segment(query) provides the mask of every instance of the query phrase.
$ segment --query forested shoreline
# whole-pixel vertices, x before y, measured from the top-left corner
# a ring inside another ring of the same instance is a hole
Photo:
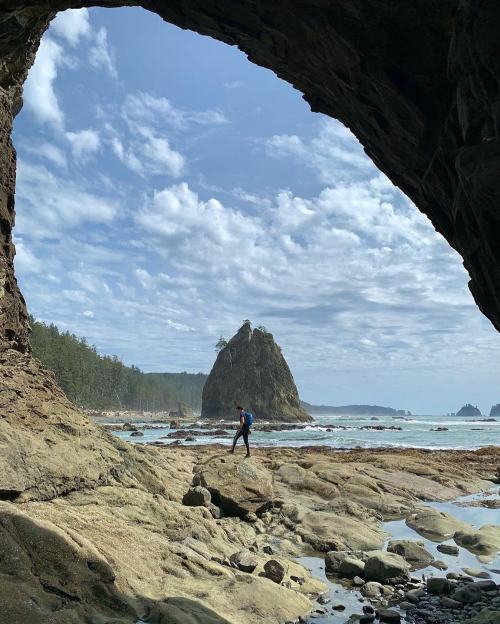
[[[200,373],[145,373],[135,366],[127,367],[115,356],[103,356],[98,353],[96,347],[88,344],[85,338],[78,337],[68,331],[62,332],[55,324],[46,324],[30,317],[31,332],[30,340],[34,355],[40,360],[45,367],[53,371],[59,384],[69,398],[78,406],[86,409],[105,410],[119,409],[145,411],[164,411],[176,408],[179,401],[188,404],[195,410],[201,410],[201,394],[207,375]]]

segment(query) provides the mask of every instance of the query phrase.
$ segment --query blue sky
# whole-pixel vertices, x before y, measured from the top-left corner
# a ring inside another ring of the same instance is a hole
[[[245,317],[268,328],[282,347],[303,398],[314,403],[377,403],[428,413],[455,411],[468,400],[486,410],[500,399],[498,385],[499,337],[473,303],[459,256],[434,231],[427,219],[375,168],[351,133],[336,121],[311,113],[301,94],[267,70],[252,65],[239,50],[177,28],[140,9],[86,9],[59,14],[45,36],[26,85],[24,108],[14,124],[19,161],[17,194],[16,271],[31,312],[38,318],[87,337],[101,353],[112,354],[147,371],[209,371],[214,359],[214,345],[219,335],[231,336]]]

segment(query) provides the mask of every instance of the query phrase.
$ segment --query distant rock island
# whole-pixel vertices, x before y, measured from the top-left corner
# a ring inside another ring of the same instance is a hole
[[[273,336],[263,328],[252,329],[251,323],[247,320],[238,331],[220,351],[203,389],[201,418],[213,418],[234,419],[238,416],[234,406],[241,404],[258,419],[288,422],[305,422],[313,419],[300,404],[298,392],[291,373],[279,346],[275,342]]]
[[[496,416],[500,416],[500,404],[496,404],[491,407],[490,414],[491,417]]]
[[[461,417],[468,416],[466,417],[475,416],[482,416],[481,412],[477,406],[473,406],[472,404],[468,403],[462,407],[456,414],[456,416]]]
[[[328,414],[344,415],[363,416],[384,416],[388,415],[393,416],[411,416],[411,412],[406,410],[400,410],[388,407],[373,405],[352,405],[340,406],[318,405],[314,405],[301,401],[301,404],[308,413],[313,415]]]

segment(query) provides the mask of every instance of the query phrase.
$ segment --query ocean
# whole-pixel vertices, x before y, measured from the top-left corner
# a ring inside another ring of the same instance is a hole
[[[391,416],[343,416],[323,414],[316,417],[314,422],[297,429],[292,424],[290,428],[272,431],[260,431],[257,426],[251,433],[251,445],[257,447],[279,447],[324,446],[341,449],[386,447],[393,448],[460,449],[476,449],[486,446],[500,444],[500,419],[491,419],[487,417],[425,416],[409,416],[405,417]],[[162,429],[144,428],[142,437],[131,437],[129,432],[122,431],[114,432],[120,437],[129,441],[142,443],[157,442],[170,445],[175,439],[165,437],[171,432],[167,424]],[[192,445],[217,443],[229,445],[234,432],[228,431],[229,436],[198,435],[190,429],[186,431],[186,435],[194,435],[195,441],[182,441],[182,445]],[[226,422],[213,420],[213,429],[223,429]],[[147,423],[133,423],[140,427],[148,427]],[[266,423],[257,419],[255,424],[259,426]],[[445,429],[438,432],[437,428]]]

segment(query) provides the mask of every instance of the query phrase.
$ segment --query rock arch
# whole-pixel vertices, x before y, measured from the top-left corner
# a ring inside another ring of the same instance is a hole
[[[15,152],[10,138],[12,119],[21,107],[22,86],[43,33],[58,10],[96,5],[107,7],[140,5],[172,23],[238,46],[254,63],[267,67],[302,92],[312,109],[339,119],[355,133],[376,165],[415,202],[418,208],[430,218],[434,226],[461,255],[471,277],[470,289],[481,311],[500,329],[500,188],[499,93],[498,89],[500,5],[494,0],[370,0],[148,0],[33,0],[28,4],[19,0],[4,0],[0,12],[0,347],[29,352],[26,307],[14,277],[11,233],[14,222]]]

